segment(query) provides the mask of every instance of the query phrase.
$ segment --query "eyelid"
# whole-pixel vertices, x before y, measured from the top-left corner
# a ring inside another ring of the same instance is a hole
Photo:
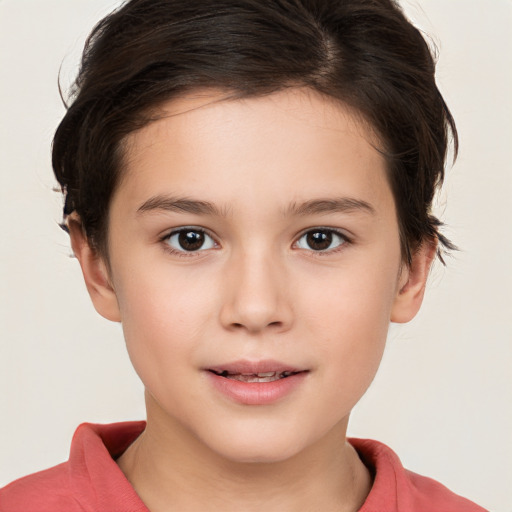
[[[211,248],[205,249],[199,249],[195,251],[176,250],[166,242],[173,236],[180,232],[188,230],[195,231],[203,233],[211,238],[215,244],[215,248],[221,248],[217,238],[211,231],[203,227],[191,225],[185,225],[176,227],[166,231],[165,234],[159,237],[159,241],[164,244],[164,250],[174,255],[185,257],[196,257],[207,251],[211,250]],[[329,226],[312,226],[301,231],[295,238],[293,245],[294,247],[302,237],[308,233],[314,231],[327,231],[335,234],[343,239],[343,243],[333,249],[329,249],[317,251],[310,249],[305,249],[299,248],[299,250],[303,250],[318,256],[332,254],[344,249],[345,246],[353,243],[353,239],[351,235],[347,234],[345,230]]]
[[[312,231],[329,231],[337,234],[345,239],[349,240],[353,240],[353,235],[345,229],[343,229],[336,227],[325,225],[316,225],[309,227],[302,230],[297,234],[296,239],[297,240],[304,235]]]
[[[199,226],[189,225],[182,226],[179,226],[166,231],[165,234],[159,237],[159,241],[163,244],[165,251],[174,255],[181,257],[196,257],[213,248],[202,249],[202,248],[195,251],[188,251],[176,249],[168,243],[171,237],[184,231],[193,231],[202,233],[211,238],[214,243],[214,248],[220,247],[217,237],[211,233],[208,229]]]
[[[328,226],[315,226],[302,230],[296,237],[293,245],[296,246],[299,240],[307,234],[311,232],[320,231],[324,231],[331,232],[342,238],[343,242],[338,246],[332,249],[329,249],[316,251],[312,249],[308,249],[298,248],[300,250],[308,251],[316,256],[320,256],[325,255],[336,253],[344,249],[346,245],[352,244],[353,240],[351,236],[341,229]]]

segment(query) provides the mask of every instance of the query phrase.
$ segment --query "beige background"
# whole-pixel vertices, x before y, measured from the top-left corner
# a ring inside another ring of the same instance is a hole
[[[375,382],[354,413],[350,431],[352,435],[375,438],[390,444],[408,468],[433,477],[495,512],[512,511],[512,244],[511,94],[512,88],[512,0],[403,0],[407,13],[440,45],[439,84],[458,123],[461,140],[460,158],[450,172],[437,210],[448,224],[447,234],[463,249],[443,267],[436,266],[422,313],[408,326],[393,326],[383,364]],[[63,111],[57,92],[57,76],[62,62],[63,85],[69,84],[86,34],[97,20],[117,3],[113,0],[0,0],[0,230],[2,247],[0,259],[0,486],[15,478],[66,460],[73,429],[83,421],[106,422],[144,417],[142,390],[125,353],[120,327],[98,317],[89,302],[76,260],[71,259],[67,236],[59,230],[61,200],[54,187],[49,157],[50,140]]]

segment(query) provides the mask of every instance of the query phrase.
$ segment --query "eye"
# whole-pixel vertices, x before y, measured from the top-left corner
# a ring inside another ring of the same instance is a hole
[[[197,228],[181,228],[170,233],[165,239],[166,243],[174,250],[180,252],[192,252],[214,248],[216,244],[212,237],[202,230]]]
[[[318,252],[324,252],[334,250],[336,249],[348,241],[347,237],[332,229],[322,228],[317,228],[308,231],[301,236],[296,243],[298,248],[303,249],[312,250]]]

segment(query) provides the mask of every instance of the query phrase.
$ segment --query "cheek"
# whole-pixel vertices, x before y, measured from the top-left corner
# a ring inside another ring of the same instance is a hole
[[[310,271],[302,271],[295,293],[301,300],[300,308],[320,330],[329,331],[334,335],[338,332],[350,332],[354,337],[372,338],[371,333],[378,338],[387,330],[390,320],[391,311],[396,293],[399,263],[384,260],[380,261],[376,258],[367,258],[357,264],[349,264],[335,268],[329,268],[314,272]]]
[[[151,382],[164,382],[169,380],[169,373],[178,378],[182,372],[193,363],[201,347],[200,342],[204,337],[208,322],[212,317],[214,306],[214,294],[205,284],[205,280],[193,278],[185,272],[170,272],[168,267],[154,267],[131,273],[131,279],[122,279],[123,287],[117,291],[121,312],[123,329],[128,351],[135,369],[146,386],[151,387]]]
[[[324,286],[309,299],[302,306],[303,318],[311,339],[315,340],[314,348],[319,361],[327,362],[324,375],[326,387],[337,390],[331,395],[331,406],[335,409],[337,404],[342,402],[348,404],[350,409],[358,401],[373,379],[380,363],[385,346],[396,285],[397,265],[387,268],[383,265],[361,266],[360,270],[352,266],[348,272],[340,272],[335,279],[323,280]],[[308,286],[310,290],[315,288]]]

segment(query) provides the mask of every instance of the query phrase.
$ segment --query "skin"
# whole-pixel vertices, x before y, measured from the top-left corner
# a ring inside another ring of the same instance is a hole
[[[435,245],[426,243],[415,253],[411,267],[402,264],[394,200],[387,180],[385,162],[374,146],[379,142],[368,127],[347,108],[305,89],[292,89],[263,97],[225,101],[217,90],[179,98],[162,106],[167,115],[127,137],[123,178],[112,199],[109,215],[109,264],[91,249],[75,216],[69,222],[73,248],[81,264],[89,293],[98,312],[110,320],[122,322],[129,356],[146,389],[147,428],[117,462],[151,512],[178,510],[309,510],[358,511],[371,489],[371,476],[345,437],[349,414],[372,381],[380,363],[390,321],[407,322],[420,307]],[[285,398],[269,405],[243,405],[228,399],[211,386],[204,368],[241,359],[272,359],[310,370],[305,380]],[[201,250],[186,253],[169,234],[182,226],[202,228],[211,236]],[[339,230],[327,250],[313,250],[304,234],[317,228]],[[211,203],[216,211],[185,211],[168,206],[178,198]],[[299,208],[310,201],[334,201],[342,198],[344,208]],[[346,209],[347,199],[359,206]]]

